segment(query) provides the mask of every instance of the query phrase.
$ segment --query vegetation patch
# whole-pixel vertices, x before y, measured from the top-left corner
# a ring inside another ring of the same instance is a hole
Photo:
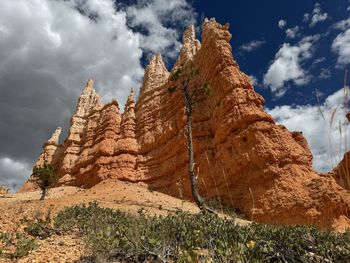
[[[27,256],[31,251],[37,248],[39,239],[44,239],[52,235],[78,234],[85,242],[87,255],[82,262],[224,262],[307,262],[333,262],[337,263],[350,262],[350,233],[339,234],[332,232],[318,230],[314,227],[291,226],[285,227],[252,223],[245,226],[238,226],[231,218],[221,218],[215,214],[204,211],[197,214],[192,214],[178,210],[177,212],[163,216],[149,216],[141,209],[137,215],[133,215],[108,208],[102,208],[95,202],[88,205],[73,206],[63,210],[52,220],[49,212],[45,217],[41,214],[34,215],[32,219],[25,218],[21,222],[26,225],[23,232],[5,233],[0,233],[0,258],[16,259]],[[217,208],[217,203],[213,202],[212,206]],[[231,211],[232,218],[235,211]]]
[[[11,232],[0,232],[0,258],[16,259],[28,256],[29,252],[38,248],[38,240],[46,239],[48,237],[57,232],[52,228],[51,224],[52,222],[50,214],[50,209],[44,218],[42,213],[38,211],[35,211],[32,218],[23,217],[20,221],[21,225],[24,225],[23,232],[18,225],[17,231]],[[20,211],[24,208],[20,207]]]
[[[31,251],[37,248],[37,244],[34,239],[23,233],[16,232],[14,233],[6,232],[4,233],[0,233],[0,258],[9,258],[16,259],[24,257],[28,255],[30,251]]]
[[[191,214],[180,211],[166,216],[148,216],[141,209],[136,216],[106,208],[101,208],[95,203],[91,203],[87,206],[74,206],[61,211],[54,220],[54,228],[62,233],[74,230],[84,238],[87,248],[92,254],[91,261],[96,262],[102,261],[137,262],[256,262],[350,262],[350,233],[339,234],[325,231],[320,231],[313,227],[290,226],[286,227],[258,224],[252,224],[248,226],[239,226],[229,219],[223,219],[212,213],[205,212],[197,214]]]

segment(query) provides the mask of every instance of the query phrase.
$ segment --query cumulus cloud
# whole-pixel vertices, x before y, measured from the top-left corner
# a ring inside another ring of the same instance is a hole
[[[319,76],[320,79],[329,79],[331,76],[331,72],[330,68],[321,68]]]
[[[278,25],[280,29],[284,29],[287,24],[287,21],[282,19],[278,21]]]
[[[346,19],[348,20],[343,20],[337,23],[336,23],[334,27],[343,31],[343,32],[339,33],[332,43],[332,51],[338,55],[338,57],[337,64],[341,66],[345,65],[349,63],[350,63],[350,19]]]
[[[350,17],[349,19],[343,20],[340,21],[334,24],[333,27],[336,29],[345,30],[350,27]]]
[[[324,57],[320,57],[316,59],[315,59],[312,64],[315,65],[319,64],[325,61],[327,59]]]
[[[5,158],[0,158],[1,183],[2,183],[6,185],[12,189],[13,191],[18,189],[20,187],[19,183],[23,182],[23,178],[28,177],[31,173],[31,165],[26,162],[22,161],[16,161],[10,158],[4,157]]]
[[[318,3],[317,2],[314,6],[314,8],[311,14],[308,13],[304,14],[303,20],[305,23],[309,23],[309,27],[313,27],[317,24],[323,22],[329,18],[328,13],[326,12],[323,13],[321,7],[322,6]]]
[[[253,75],[249,75],[250,80],[252,85],[255,86],[259,85],[258,84],[258,79]]]
[[[269,67],[263,78],[264,85],[270,88],[276,97],[280,97],[284,95],[288,88],[288,83],[290,82],[294,84],[299,86],[304,85],[310,81],[310,77],[307,73],[302,67],[302,63],[312,57],[315,47],[314,48],[315,42],[321,37],[318,35],[314,35],[312,36],[305,37],[294,46],[288,43],[284,43],[275,56],[274,60]]]
[[[264,40],[254,40],[244,44],[237,49],[242,53],[244,52],[247,53],[254,51],[258,49],[266,43],[266,41]]]
[[[290,28],[285,31],[287,38],[293,39],[297,37],[299,33],[300,29],[299,26],[295,26],[294,28]]]
[[[146,1],[139,1],[138,5],[129,6],[126,10],[129,21],[129,26],[139,28],[146,29],[146,33],[140,36],[140,43],[142,48],[146,51],[152,53],[160,52],[167,55],[170,59],[174,59],[178,54],[182,43],[178,42],[179,32],[178,27],[170,28],[164,25],[169,24],[178,25],[181,29],[188,25],[195,24],[194,9],[184,0],[174,0],[170,1],[158,0],[153,0],[152,5],[148,4]]]
[[[326,172],[332,169],[342,159],[344,152],[349,150],[349,145],[345,145],[346,139],[350,134],[349,129],[346,129],[348,122],[345,117],[346,107],[346,94],[350,91],[347,89],[340,89],[333,94],[327,97],[324,103],[320,105],[278,106],[272,109],[266,110],[274,117],[278,123],[285,125],[290,131],[302,131],[304,136],[306,137],[314,157],[313,161],[313,165],[316,170],[320,172]],[[331,121],[332,115],[334,115],[332,123]]]
[[[181,34],[187,23],[195,23],[196,15],[191,5],[184,0],[174,0],[167,2],[160,0],[144,0],[132,5],[120,5],[112,0],[32,0],[0,1],[0,145],[0,158],[7,158],[16,163],[23,162],[32,164],[40,153],[42,144],[58,125],[66,130],[80,92],[88,78],[94,77],[96,90],[106,101],[115,98],[123,105],[132,86],[138,88],[142,80],[144,70],[142,60],[151,53],[162,52],[168,54],[165,59],[171,59],[179,49]],[[0,168],[0,183],[4,180],[5,169],[3,164]],[[22,183],[29,174],[22,175]]]

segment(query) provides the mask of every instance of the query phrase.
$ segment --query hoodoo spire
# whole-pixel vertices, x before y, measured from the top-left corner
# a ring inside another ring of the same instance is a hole
[[[99,107],[102,106],[102,101],[100,97],[97,93],[94,88],[94,83],[93,79],[89,79],[87,82],[85,87],[80,97],[79,96],[78,104],[76,110],[75,116],[84,117],[90,114],[91,110],[95,108],[95,107]]]
[[[125,107],[122,119],[121,127],[122,133],[123,131],[122,137],[125,138],[135,138],[135,131],[136,123],[135,118],[136,120],[135,113],[135,107],[134,90],[135,89],[131,88],[130,94],[125,105]]]
[[[168,81],[169,73],[165,65],[160,52],[152,57],[148,66],[147,65],[146,71],[144,77],[143,84],[141,88],[141,95],[146,92],[158,87],[159,87]]]
[[[61,127],[57,127],[56,129],[50,138],[45,144],[54,144],[58,145],[59,143],[59,139],[61,132]]]
[[[230,205],[256,221],[286,224],[313,224],[323,228],[350,229],[350,194],[347,182],[350,177],[345,171],[350,160],[350,153],[345,157],[344,164],[339,167],[342,173],[318,174],[312,169],[312,155],[304,138],[299,132],[289,132],[286,127],[276,124],[273,118],[264,110],[263,97],[254,91],[249,76],[242,72],[233,58],[230,42],[231,37],[228,24],[222,25],[212,19],[203,21],[201,35],[201,46],[195,36],[195,28],[191,26],[184,32],[183,45],[176,65],[197,68],[201,72],[194,78],[190,88],[194,89],[205,83],[211,84],[211,96],[201,96],[195,105],[192,121],[195,163],[195,170],[199,176],[198,189],[205,199],[218,198],[225,204]],[[67,185],[89,188],[106,179],[106,185],[100,185],[94,189],[103,191],[111,179],[139,182],[171,195],[188,199],[192,197],[188,173],[188,155],[186,140],[187,133],[185,108],[181,92],[171,93],[169,89],[180,83],[169,80],[169,73],[165,66],[161,54],[156,54],[151,60],[146,70],[139,98],[135,108],[134,90],[131,90],[122,115],[114,101],[103,106],[93,86],[93,80],[88,81],[79,99],[76,112],[72,118],[68,136],[63,146],[57,145],[59,130],[50,139],[36,165],[42,164],[44,160],[52,164],[59,179],[56,186]],[[35,176],[31,176],[21,191],[26,191],[39,189],[35,182]]]
[[[195,34],[195,29],[193,25],[191,25],[185,30],[183,34],[182,45],[179,56],[176,62],[173,70],[189,61],[191,61],[201,46],[200,42],[196,39]]]

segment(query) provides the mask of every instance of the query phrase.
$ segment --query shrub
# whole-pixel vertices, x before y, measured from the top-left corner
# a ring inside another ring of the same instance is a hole
[[[30,253],[29,252],[37,248],[37,245],[34,239],[30,238],[26,235],[25,234],[16,232],[17,233],[10,233],[6,232],[4,233],[0,233],[0,246],[1,244],[0,251],[1,251],[0,256],[4,257],[7,256],[11,258],[21,258],[26,256]]]
[[[25,232],[34,237],[40,238],[41,239],[45,239],[50,236],[54,233],[54,230],[49,226],[50,222],[50,221],[43,219],[37,219],[33,220],[29,220],[25,223],[27,223],[27,226],[25,228]]]
[[[16,238],[18,239],[16,245],[15,251],[13,255],[14,258],[21,258],[26,256],[30,253],[29,252],[37,248],[37,245],[34,239],[29,238],[23,235],[20,235]]]
[[[137,216],[127,214],[107,208],[101,208],[95,203],[91,203],[87,206],[78,206],[67,208],[59,213],[55,219],[55,227],[61,231],[69,231],[74,229],[85,238],[87,248],[91,251],[94,259],[117,260],[124,262],[143,262],[147,261],[154,262],[194,262],[201,260],[208,262],[328,262],[350,262],[350,233],[340,234],[324,231],[320,231],[313,227],[304,227],[298,226],[286,227],[257,224],[252,224],[248,226],[237,226],[232,220],[219,218],[216,214],[209,213],[191,214],[180,211],[166,216],[148,216],[141,210]]]

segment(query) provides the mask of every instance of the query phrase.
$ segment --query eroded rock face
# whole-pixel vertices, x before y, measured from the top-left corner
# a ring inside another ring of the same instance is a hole
[[[43,150],[39,157],[34,165],[34,167],[40,167],[44,165],[46,163],[50,164],[55,168],[59,166],[62,155],[62,150],[63,146],[59,143],[59,139],[61,132],[61,127],[58,127],[54,132],[50,138],[49,137],[48,141],[43,144]],[[25,184],[20,190],[20,192],[22,192],[38,190],[39,188],[36,179],[32,174]]]
[[[208,198],[219,198],[224,202],[240,210],[249,218],[260,221],[287,224],[315,224],[322,227],[330,227],[340,222],[346,222],[348,207],[350,203],[350,192],[330,176],[320,176],[312,168],[312,156],[305,138],[299,132],[289,132],[283,125],[277,125],[271,116],[263,110],[264,99],[254,91],[248,76],[240,71],[238,64],[234,61],[230,44],[231,35],[228,30],[228,25],[221,25],[213,19],[205,20],[202,26],[202,43],[195,39],[193,26],[184,32],[183,46],[174,68],[189,64],[199,69],[199,73],[191,82],[191,88],[195,89],[205,83],[211,83],[211,96],[202,96],[194,108],[193,125],[195,157],[199,188],[201,195]],[[171,195],[187,198],[191,198],[190,186],[187,174],[187,152],[185,136],[185,127],[186,121],[182,96],[180,92],[169,93],[169,89],[174,84],[169,81],[169,73],[163,63],[161,55],[157,54],[152,59],[146,70],[138,101],[135,105],[133,90],[130,95],[122,114],[116,101],[103,106],[90,81],[79,100],[76,112],[72,118],[70,131],[60,154],[60,161],[54,163],[60,177],[59,185],[73,185],[83,187],[89,187],[107,178],[134,181],[142,181]]]
[[[193,25],[187,28],[183,34],[183,41],[182,39],[183,44],[178,58],[174,66],[173,71],[182,65],[184,65],[192,61],[197,52],[201,47],[201,46],[200,42],[196,39],[195,34],[195,29]]]
[[[338,184],[338,185],[347,190],[350,191],[350,152],[348,152],[344,154],[343,160],[339,163],[337,167],[333,168],[335,169],[329,173],[328,172],[328,176],[330,176],[334,178]]]
[[[78,101],[76,111],[72,117],[70,122],[71,126],[70,127],[68,136],[64,143],[62,158],[61,162],[57,168],[57,172],[60,178],[61,178],[60,182],[68,182],[76,179],[71,176],[73,172],[72,171],[75,167],[77,161],[78,161],[80,153],[82,149],[82,145],[86,142],[86,129],[88,125],[87,121],[89,116],[95,111],[101,110],[103,106],[101,99],[94,89],[93,85],[94,83],[92,79],[89,79]]]

